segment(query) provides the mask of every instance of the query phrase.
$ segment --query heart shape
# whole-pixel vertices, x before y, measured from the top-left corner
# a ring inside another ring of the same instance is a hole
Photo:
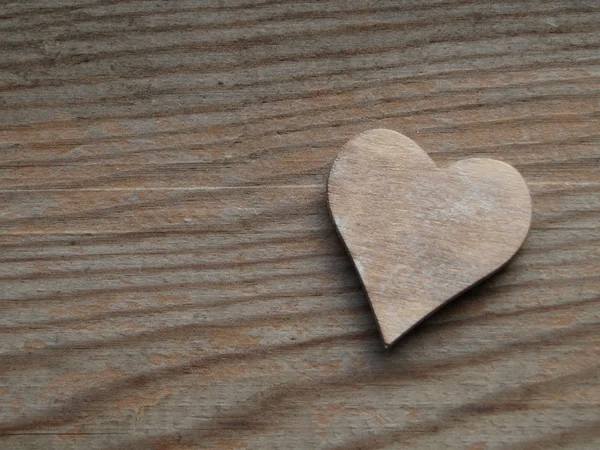
[[[330,211],[339,232],[351,256],[367,293],[386,347],[393,345],[400,337],[440,307],[501,268],[512,258],[522,244],[529,230],[531,219],[531,198],[524,179],[511,165],[491,159],[467,159],[439,169],[425,151],[409,138],[393,131],[378,129],[362,133],[345,144],[333,163],[328,180],[328,195]]]

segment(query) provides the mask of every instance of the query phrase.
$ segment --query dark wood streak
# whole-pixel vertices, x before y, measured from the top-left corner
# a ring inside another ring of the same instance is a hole
[[[135,73],[124,73],[112,76],[105,75],[93,77],[87,76],[83,79],[62,79],[58,81],[48,81],[44,83],[37,81],[32,85],[0,87],[0,92],[7,91],[37,89],[41,87],[59,87],[68,82],[71,87],[74,82],[76,86],[91,85],[118,80],[139,81],[144,79]],[[192,73],[196,75],[216,73],[237,68],[235,64],[227,64],[222,67],[211,65],[209,67],[183,64],[171,69],[154,69],[149,67],[144,69],[144,76],[150,76],[185,74]],[[328,51],[320,52],[319,57],[325,59],[337,59],[347,60],[349,56],[371,55],[375,56],[397,50],[397,46],[384,47],[380,47],[361,52],[355,51],[332,52]],[[465,72],[476,73],[478,69],[468,68],[469,69],[441,71],[419,75],[392,77],[392,81],[421,79],[452,78],[463,76]],[[508,71],[560,67],[564,67],[565,61],[541,61],[534,64],[523,64],[496,66],[494,70],[501,73]],[[237,82],[226,86],[219,86],[219,90],[228,91],[235,90],[242,91],[249,87],[267,86],[290,80],[290,75],[275,77],[268,81]],[[431,62],[462,61],[460,62],[478,61],[483,57],[478,54],[467,56],[463,55],[459,57],[453,54],[440,57],[430,57]],[[353,73],[371,72],[404,67],[406,63],[400,64],[376,64],[365,67],[357,67],[351,69]],[[281,62],[281,58],[271,58],[269,59],[253,59],[255,66],[244,63],[240,68],[246,68],[262,67],[268,64],[276,64]],[[591,44],[580,44],[570,43],[563,46],[557,44],[553,49],[562,50],[595,49]],[[296,74],[292,79],[296,81],[305,81],[323,77],[323,74]],[[327,75],[331,76],[348,74],[348,69],[328,70]],[[586,58],[583,63],[571,60],[571,64],[587,65],[598,61],[598,58]],[[547,52],[527,51],[522,56],[544,56]],[[364,83],[360,86],[372,86],[385,85],[391,79],[387,78],[379,83]],[[511,50],[499,52],[493,52],[492,56],[499,57],[512,55]],[[314,60],[314,56],[309,58],[296,57],[293,61],[298,62]],[[214,86],[208,86],[206,92],[214,92]],[[335,88],[335,93],[340,93],[339,86]]]
[[[446,0],[364,2],[360,0],[173,1],[120,0],[3,1],[0,13],[0,388],[0,449],[206,448],[464,448],[470,450],[598,447],[599,382],[600,196],[598,5],[592,1]],[[534,220],[525,245],[505,269],[425,320],[391,351],[384,351],[357,274],[343,250],[327,211],[325,184],[329,167],[342,143],[363,130],[393,128],[418,141],[441,167],[469,157],[492,157],[512,164],[524,175],[533,196]]]
[[[565,80],[539,80],[532,82],[505,84],[500,88],[495,86],[448,89],[442,93],[438,93],[435,97],[445,97],[450,98],[458,93],[472,93],[476,91],[493,93],[502,91],[509,88],[529,88],[545,86],[558,86],[586,81],[597,82],[596,77],[578,77]],[[37,103],[22,103],[5,106],[0,105],[0,111],[6,111],[50,107],[58,107],[78,105],[95,105],[103,103],[130,101],[139,98],[139,93],[128,93],[124,95],[108,96],[95,100],[77,98],[72,101],[45,101]],[[410,82],[425,79],[432,79],[431,74],[427,77],[422,75],[399,78],[395,78],[382,83],[363,83],[354,85],[343,91],[337,90],[336,93],[347,92],[357,93],[375,87],[386,87],[397,85],[399,81]],[[198,88],[188,87],[174,87],[167,89],[158,89],[150,87],[145,94],[149,96],[157,96],[169,94],[198,94],[210,91],[208,87]],[[433,94],[420,94],[407,95],[384,98],[380,100],[389,104],[398,100],[416,100],[432,98]],[[283,101],[295,100],[312,97],[285,96],[270,97],[271,101]],[[300,115],[331,110],[332,106],[323,106],[309,110],[300,111]],[[242,90],[252,84],[227,86],[226,91]],[[210,109],[216,105],[205,105],[206,109],[198,112],[206,112],[223,111],[223,109]],[[347,108],[369,103],[364,100],[348,103]],[[281,113],[268,118],[275,118],[287,117]],[[304,81],[315,77],[314,75],[302,77]],[[273,80],[268,84],[276,84],[282,80]],[[451,58],[442,58],[438,62],[447,61]],[[325,95],[329,92],[319,91],[321,95]],[[343,70],[335,73],[342,74]],[[233,108],[229,104],[226,108]],[[260,83],[264,86],[267,82]]]
[[[467,23],[477,26],[479,19],[503,18],[510,19],[522,19],[528,16],[541,17],[554,17],[554,13],[527,12],[501,14],[495,13],[488,15],[480,13],[463,15],[463,17],[420,19],[407,22],[360,24],[349,24],[336,27],[332,29],[315,30],[311,31],[311,37],[325,36],[332,37],[338,37],[358,32],[381,31],[396,31],[407,26],[412,26],[420,28],[434,28],[433,21],[442,25],[458,23],[459,27]],[[109,58],[116,56],[132,54],[137,50],[143,50],[149,54],[162,53],[186,53],[192,50],[205,50],[215,48],[213,42],[179,45],[159,46],[140,49],[120,51],[105,51],[93,53],[86,53],[86,62]],[[276,33],[268,36],[260,35],[254,37],[234,38],[230,40],[225,39],[219,40],[219,45],[230,48],[247,49],[253,46],[285,43],[305,36],[302,32]],[[69,56],[54,58],[45,58],[19,63],[12,63],[0,64],[0,68],[21,66],[28,63],[33,67],[39,66],[44,67],[54,63],[68,61]],[[585,23],[580,25],[560,26],[554,26],[551,32],[546,25],[544,30],[553,34],[559,34],[567,30],[571,31],[588,30],[589,24]],[[598,8],[557,8],[556,13],[578,12],[587,13],[598,12]],[[487,38],[500,35],[498,30],[488,30],[487,33],[477,28],[480,37]],[[504,36],[513,36],[523,33],[527,35],[527,31],[520,30],[511,32],[504,31]],[[445,42],[452,42],[454,38],[442,38],[441,35],[438,39]],[[580,21],[589,20],[589,16],[580,16]],[[15,46],[16,51],[24,46],[20,43]],[[190,30],[186,25],[182,31]],[[98,37],[92,33],[93,38]],[[173,29],[177,31],[176,25]],[[9,43],[8,48],[12,48]],[[413,43],[404,43],[410,45]]]
[[[345,377],[341,380],[318,380],[293,386],[272,389],[273,392],[259,394],[260,402],[255,406],[249,401],[252,410],[243,414],[251,417],[256,412],[267,408],[269,402],[281,403],[293,396],[302,395],[313,397],[320,395],[320,391],[311,389],[311,385],[323,385],[337,388],[340,383],[353,384],[363,382],[384,381],[388,379],[404,379],[409,378],[415,380],[434,377],[437,372],[444,372],[451,368],[459,368],[467,364],[482,364],[500,356],[505,356],[517,351],[536,349],[557,345],[561,338],[575,338],[585,336],[590,330],[590,326],[581,326],[576,328],[534,337],[515,344],[510,344],[483,354],[469,354],[461,358],[454,358],[433,363],[410,366],[398,373],[388,371],[381,374],[374,374],[369,371],[355,374],[349,378]],[[374,346],[374,334],[373,330],[350,333],[304,342],[283,345],[235,354],[225,354],[205,357],[187,363],[181,367],[167,367],[156,371],[135,376],[129,379],[117,381],[117,386],[106,386],[100,389],[102,396],[98,389],[91,389],[92,395],[84,392],[81,398],[73,399],[71,404],[60,408],[66,412],[81,412],[81,407],[73,407],[79,402],[89,403],[94,400],[103,402],[106,398],[107,392],[121,395],[122,387],[138,389],[156,381],[165,382],[171,377],[180,377],[188,371],[201,369],[208,366],[214,370],[217,363],[226,364],[242,359],[260,358],[273,353],[278,353],[287,348],[295,350],[308,347],[319,346],[331,341],[341,343],[347,342],[351,343],[365,336],[370,340],[370,347]],[[20,420],[13,424],[0,424],[0,433],[14,433],[34,428],[60,425],[62,420],[71,421],[78,418],[63,418],[65,414],[51,412],[45,421],[38,417],[33,420]],[[214,436],[220,427],[216,427],[205,436],[195,436],[201,439]],[[223,417],[215,417],[215,421],[221,422]],[[234,416],[239,419],[240,413],[235,411]]]
[[[319,232],[305,232],[298,236],[286,237],[255,237],[252,242],[236,242],[232,244],[219,244],[211,248],[207,245],[201,249],[192,250],[179,248],[174,250],[165,250],[123,251],[104,253],[93,253],[53,256],[18,257],[0,259],[0,263],[33,262],[45,262],[57,260],[68,261],[92,260],[104,257],[125,256],[150,256],[154,255],[164,257],[171,255],[180,255],[185,254],[201,256],[212,250],[217,250],[222,252],[234,249],[241,250],[270,245],[287,244],[297,244],[303,242],[315,240],[326,244],[323,234]],[[165,233],[120,233],[111,237],[85,236],[79,236],[75,239],[45,241],[36,241],[11,245],[4,245],[0,244],[0,248],[7,249],[13,248],[24,249],[28,247],[41,247],[45,245],[55,248],[62,246],[70,247],[75,245],[82,246],[96,246],[100,244],[114,244],[124,240],[130,241],[144,239],[149,239],[166,234],[170,236],[177,234],[175,230]],[[181,230],[179,234],[192,237],[199,232]]]
[[[197,323],[153,330],[124,336],[113,339],[105,339],[93,341],[83,341],[75,345],[68,345],[48,347],[40,351],[19,352],[15,354],[3,354],[3,362],[0,373],[5,374],[19,372],[26,368],[44,367],[53,361],[57,361],[61,356],[69,358],[75,350],[121,349],[143,345],[148,346],[154,344],[193,338],[211,334],[215,330],[228,330],[234,327],[242,331],[251,328],[257,324],[261,326],[280,326],[317,317],[324,312],[314,312],[287,314],[274,314],[257,317],[253,316],[235,320],[227,320],[220,323],[201,324]],[[343,315],[353,315],[358,311],[363,312],[369,307],[365,304],[353,310],[349,308],[339,309],[333,309],[329,312]]]
[[[522,19],[529,16],[542,17],[554,16],[563,13],[591,13],[600,12],[599,8],[584,8],[578,6],[574,7],[555,8],[550,14],[542,11],[523,11],[516,13],[489,13],[483,12],[467,13],[457,17],[430,17],[423,19],[365,25],[348,25],[336,28],[313,32],[312,36],[350,34],[358,28],[362,31],[383,31],[430,26],[434,20],[437,26],[450,23],[468,24],[488,19]],[[307,21],[307,25],[316,20],[332,18],[332,14],[324,14],[304,13],[287,15],[215,25],[207,24],[189,25],[185,24],[121,30],[121,36],[125,38],[130,35],[138,36],[142,34],[155,34],[169,32],[204,31],[241,28],[246,28],[246,25],[264,25],[265,21],[272,23],[278,21],[284,23],[294,20]],[[97,32],[66,34],[60,35],[55,38],[56,42],[85,41],[88,37],[95,41],[102,37],[114,37],[114,30],[103,32]],[[277,34],[267,39],[260,37],[259,43],[264,44],[285,42],[289,38],[298,37],[304,34],[288,33]],[[6,43],[6,49],[17,49],[42,44],[41,38],[23,41]],[[242,40],[222,41],[218,44],[229,47],[241,45],[252,45],[255,41],[251,39],[246,38]],[[343,18],[348,19],[354,15],[363,15],[368,9],[356,11],[343,11]],[[373,12],[400,12],[406,10],[402,8],[375,8]],[[413,12],[420,12],[421,8],[414,8]],[[163,51],[163,47],[149,51]],[[560,27],[553,33],[561,33]],[[168,47],[172,50],[179,47]],[[431,6],[424,9],[431,10]]]
[[[242,432],[269,428],[269,420],[278,421],[280,413],[291,412],[294,408],[274,408],[274,406],[282,407],[295,397],[307,396],[314,401],[324,391],[335,391],[345,384],[353,386],[365,383],[373,384],[384,383],[390,379],[407,378],[417,382],[441,376],[449,370],[471,364],[479,365],[491,361],[500,356],[506,356],[518,351],[534,350],[542,346],[554,346],[556,341],[548,336],[542,336],[516,344],[505,346],[494,351],[483,354],[468,354],[460,358],[444,359],[436,363],[406,367],[398,372],[388,371],[382,373],[360,372],[349,378],[340,380],[317,380],[312,383],[301,383],[283,388],[274,387],[268,393],[260,392],[254,402],[247,402],[237,410],[227,411],[214,418],[215,426],[209,426],[174,436],[170,435],[162,436],[173,443],[193,445],[197,442],[204,442],[209,439],[218,437],[220,428],[230,429],[235,432],[232,421],[239,421],[247,426],[240,427]],[[592,378],[600,367],[596,366],[582,374],[572,374],[536,384],[541,387],[547,385],[559,387],[562,381],[577,379],[582,375],[586,378]],[[401,429],[384,436],[367,438],[362,446],[369,444],[375,448],[395,442],[400,438]],[[528,392],[528,385],[519,388],[502,390],[489,396],[486,400],[487,405],[510,394]],[[475,409],[483,403],[479,400],[474,404],[468,404],[449,411],[445,414],[446,418],[454,416],[459,412],[469,413],[469,409]],[[440,430],[448,420],[435,420],[431,430],[420,430],[435,432]],[[147,439],[129,444],[129,448],[138,448],[150,443]],[[560,334],[571,337],[581,336],[580,330],[571,330]],[[418,423],[407,428],[417,431],[422,425]],[[418,438],[429,433],[408,433]],[[349,443],[345,443],[339,448],[349,448]],[[502,411],[502,405],[497,405],[498,411]],[[476,412],[470,413],[476,416],[480,415]],[[319,385],[319,389],[310,388]],[[266,411],[269,417],[263,417]],[[366,448],[359,445],[355,448]],[[354,439],[354,445],[358,444]],[[256,414],[260,411],[261,415]]]
[[[69,327],[83,322],[90,323],[122,318],[143,317],[155,316],[166,313],[177,312],[197,311],[214,308],[221,308],[225,306],[250,304],[262,301],[276,301],[284,299],[305,299],[309,297],[321,298],[330,298],[337,295],[363,293],[357,282],[356,286],[352,286],[335,289],[302,292],[297,290],[288,292],[278,292],[271,294],[263,294],[259,296],[243,296],[239,298],[221,299],[211,302],[184,304],[155,308],[146,308],[133,310],[115,311],[99,314],[52,320],[21,325],[5,326],[0,327],[0,333],[10,333],[30,331],[38,329],[55,329],[59,327]],[[365,300],[364,307],[368,308]],[[584,304],[590,303],[586,301]]]
[[[299,97],[296,93],[293,97],[278,95],[259,99],[277,101],[301,98],[310,98],[316,95],[323,95],[328,92],[338,94],[345,91],[374,86],[383,86],[400,81],[409,81],[434,77],[442,77],[446,78],[459,77],[465,73],[477,73],[478,69],[469,68],[435,72],[424,75],[412,75],[392,78],[378,83],[368,82],[354,83],[350,86],[328,90],[321,90],[317,93],[304,93]],[[164,70],[148,70],[154,75],[191,74],[198,75],[218,73],[228,69],[232,71],[237,67],[231,63],[221,68],[211,65],[207,70],[203,67],[195,66]],[[520,64],[502,65],[494,67],[496,72],[502,72],[535,68],[541,68],[564,67],[565,61],[538,62],[534,65]],[[319,56],[324,59],[338,58],[345,61],[351,56],[370,55],[375,56],[379,54],[397,50],[397,46],[391,46],[383,50],[354,52],[324,52]],[[259,87],[278,84],[289,80],[289,74],[285,77],[277,78],[268,81],[248,82],[236,83],[220,89],[226,92],[243,90],[249,87]],[[471,55],[431,57],[431,63],[441,63],[449,61],[466,63],[471,62],[479,62],[482,58],[480,54]],[[407,62],[400,64],[383,64],[361,68],[351,68],[354,73],[380,71],[405,67]],[[129,79],[135,82],[142,81],[136,75],[120,74],[118,76],[98,78],[92,82],[88,81],[84,85],[92,85],[109,81]],[[39,82],[32,86],[11,86],[0,88],[0,92],[24,89],[37,89],[41,87],[60,87],[61,84],[52,83],[44,84]],[[244,63],[239,67],[245,70],[279,62],[280,58],[275,57],[271,59],[260,59],[254,60],[254,66]],[[570,44],[563,46],[555,46],[554,51],[575,51],[581,49],[587,50],[597,48],[589,44],[580,45]],[[322,78],[324,74],[300,74],[293,77],[294,81],[305,81]],[[599,60],[596,58],[587,58],[582,62],[570,60],[570,64],[588,65]],[[327,75],[331,76],[348,74],[347,68],[332,71]],[[532,57],[545,55],[547,52],[529,51],[523,55]],[[511,50],[493,53],[495,57],[505,57],[511,55]],[[190,90],[190,92],[211,92],[214,87],[207,87],[199,91]],[[69,84],[80,81],[68,79],[63,81]],[[302,62],[303,57],[294,57],[295,61]],[[152,93],[145,90],[142,98]],[[422,44],[415,44],[414,48],[422,48]],[[6,127],[0,129],[12,129],[16,127]],[[54,121],[48,124],[60,123],[60,121]],[[97,119],[80,118],[90,121]],[[311,57],[307,62],[315,58]],[[46,125],[45,121],[40,124]]]
[[[204,31],[227,28],[238,28],[250,25],[258,25],[266,23],[283,22],[294,20],[308,20],[333,18],[341,15],[345,18],[366,14],[404,12],[408,10],[413,13],[439,10],[441,6],[452,6],[452,1],[443,5],[417,5],[409,7],[405,5],[380,6],[376,5],[369,8],[358,8],[322,11],[317,10],[307,11],[289,11],[259,18],[212,23],[202,23],[197,26],[186,24],[140,28],[131,27],[123,32],[123,36],[147,32],[182,31],[197,30],[200,25]],[[141,12],[132,12],[120,15],[116,14],[95,17],[73,18],[61,22],[46,23],[46,27],[66,24],[71,25],[83,22],[103,23],[107,19],[138,18],[165,14],[150,11],[145,13]],[[108,30],[104,32],[84,32],[60,35],[58,39],[62,41],[67,40],[82,40],[87,37],[112,36]],[[476,14],[480,14],[478,18],[485,18],[490,16],[499,17],[507,17],[507,15],[497,14],[476,13],[463,15],[459,20],[464,20]],[[170,12],[170,14],[176,13],[199,12],[204,8],[193,7],[180,9]],[[557,8],[552,12],[583,12],[583,8]],[[16,31],[16,28],[3,28],[2,31]],[[39,40],[25,41],[27,44],[39,43]],[[593,8],[588,8],[587,11],[598,11]],[[25,27],[19,30],[24,31],[30,29]],[[37,31],[44,28],[38,26]]]
[[[0,248],[6,251],[15,249],[22,250],[48,247],[55,248],[76,246],[95,246],[105,244],[113,245],[143,241],[171,237],[180,237],[195,238],[207,235],[206,230],[189,227],[178,228],[174,227],[161,227],[153,229],[146,229],[142,231],[129,232],[86,233],[59,239],[46,240],[53,233],[45,233],[42,239],[13,243],[1,243]],[[283,244],[291,242],[297,242],[304,239],[327,238],[336,232],[332,229],[330,235],[323,235],[322,230],[306,230],[299,232],[290,232],[287,237],[280,237],[262,236],[258,232],[254,238],[254,242],[245,244],[251,246],[260,246],[268,242],[274,244]],[[213,230],[212,234],[217,237],[235,237],[236,233],[225,230],[221,232]],[[222,243],[222,246],[215,247],[226,251],[232,248],[231,244]],[[244,248],[244,244],[236,242],[234,246],[238,248]],[[240,237],[244,236],[244,232],[236,234]],[[10,261],[0,261],[1,262],[12,262]]]
[[[34,7],[34,12],[40,14],[45,14],[55,12],[62,12],[84,10],[87,8],[96,6],[119,5],[127,4],[137,2],[137,0],[100,0],[80,5],[74,5],[55,7],[42,7],[38,6]],[[254,8],[257,6],[263,6],[271,4],[278,4],[277,0],[263,0],[259,2],[249,2],[229,7],[215,6],[205,6],[197,10],[219,10],[234,11]],[[10,14],[0,15],[0,19],[12,19],[21,15],[27,15],[32,13],[25,8],[25,12],[17,12]],[[145,2],[148,3],[152,3],[151,0]],[[22,5],[27,7],[27,4]]]
[[[290,151],[311,148],[324,148],[337,146],[343,141],[339,140],[327,140],[294,145],[270,147],[245,153],[239,156],[214,159],[207,163],[199,162],[190,162],[185,164],[195,164],[195,167],[212,167],[222,164],[231,164],[247,162],[249,160],[257,159],[263,155],[278,154],[286,150]],[[395,115],[373,115],[368,118],[374,120],[395,117],[402,117],[443,112],[476,110],[481,112],[483,107],[489,106],[496,107],[511,104],[507,101],[469,103],[452,106],[432,107],[399,112]],[[40,160],[40,164],[49,165],[59,165],[93,161],[104,161],[121,157],[125,155],[154,152],[160,148],[151,148],[142,150],[122,151],[114,155],[86,156]],[[51,147],[57,149],[63,147],[68,148],[95,143],[104,143],[123,144],[129,139],[139,137],[135,135],[126,135],[107,138],[56,141]],[[164,148],[162,150],[173,150],[180,148],[187,150],[211,149],[226,148],[238,143],[234,140],[215,140],[205,144],[194,144],[181,147]],[[318,130],[324,128],[324,124],[311,124],[287,129],[248,135],[249,139],[277,136],[284,132],[296,132]],[[575,117],[553,115],[545,118],[529,118],[507,119],[495,121],[496,124],[510,124],[516,121],[534,123],[550,120],[575,120]],[[542,101],[553,101],[575,97],[563,95],[547,95],[540,98],[519,98],[520,103],[534,103]],[[7,161],[1,165],[6,168],[32,166],[32,161]],[[570,142],[563,139],[554,141],[512,145],[529,145],[536,146]],[[33,150],[49,148],[49,144],[41,143],[27,143],[26,147]],[[166,135],[174,136],[188,134],[192,130],[186,130],[170,133],[154,133],[154,138]],[[446,126],[445,130],[482,126],[481,124],[471,124]],[[320,108],[316,110],[298,114],[298,117],[308,116],[315,113],[326,112],[331,109]],[[289,118],[294,116],[289,114],[280,114],[267,117],[263,117],[259,120]],[[348,119],[344,121],[337,121],[332,125],[339,126],[358,123],[357,119]],[[597,138],[597,133],[576,138],[580,142]],[[362,106],[371,106],[367,103],[358,103],[337,110],[351,109]],[[590,98],[590,93],[574,95],[576,98],[585,99]],[[473,152],[483,148],[472,147],[464,152]],[[407,98],[392,99],[397,102],[412,100]],[[594,112],[587,114],[591,118],[596,117],[598,113]],[[439,127],[429,133],[436,133],[440,131]],[[245,148],[252,149],[249,145],[245,144]],[[185,167],[183,163],[171,163],[178,164]],[[392,103],[391,99],[384,103]]]
[[[398,77],[392,77],[380,82],[362,82],[343,87],[337,87],[333,89],[322,89],[317,92],[311,92],[291,95],[279,94],[261,99],[261,101],[267,101],[276,102],[303,99],[309,99],[331,94],[339,94],[353,92],[358,89],[362,89],[380,86],[390,86],[400,81],[407,82],[422,80],[435,79],[460,78],[466,75],[477,75],[480,70],[469,68],[465,69],[442,71],[420,75],[413,75]],[[570,67],[580,65],[585,66],[591,63],[600,61],[600,58],[587,58],[583,63],[575,61],[554,61],[547,63],[537,63],[533,65],[526,65],[522,64],[497,66],[493,68],[495,73],[511,72],[517,70],[529,70],[533,68],[546,68],[563,67],[568,62]],[[73,125],[72,119],[59,121],[43,122],[36,123],[36,127],[44,128],[63,124],[69,126]],[[264,82],[255,82],[226,88],[227,90],[236,89],[236,90],[268,84]],[[2,126],[0,130],[10,130],[29,129],[32,125]],[[458,60],[455,56],[447,56],[439,58],[431,58],[432,62],[445,62]],[[310,80],[322,76],[309,75],[305,76],[295,76],[294,80],[301,81]],[[400,68],[406,64],[377,66],[377,70]],[[93,123],[102,118],[88,118],[82,117],[77,120],[81,123]],[[481,55],[475,55],[469,58],[464,57],[460,59],[477,61],[481,59]],[[332,75],[340,75],[347,73],[347,69],[332,72]],[[542,52],[531,52],[527,55],[533,57],[546,54]],[[222,105],[226,108],[219,111],[226,111],[235,110],[229,105]],[[122,118],[138,119],[144,116],[125,116]],[[570,44],[565,49],[579,48]],[[191,72],[197,74],[199,73],[197,68],[193,68]],[[494,56],[503,56],[511,54],[509,52]],[[283,79],[277,79],[272,83],[280,83]],[[150,134],[159,135],[166,132],[156,132]],[[370,67],[362,69],[366,71],[374,70]],[[361,72],[361,69],[352,69],[353,72]],[[579,47],[588,49],[590,45],[586,45]],[[198,112],[208,112],[212,110],[198,110]],[[165,134],[173,134],[172,131]],[[111,115],[112,120],[116,117]],[[120,79],[120,76],[114,79]]]
[[[580,383],[588,381],[593,381],[600,366],[596,366],[591,369],[539,382],[525,384],[516,388],[508,388],[480,399],[475,402],[461,406],[449,411],[440,418],[430,421],[423,421],[407,427],[379,434],[361,442],[349,442],[340,446],[332,447],[336,450],[347,449],[376,449],[383,448],[400,439],[405,442],[413,440],[419,440],[419,434],[415,435],[414,431],[426,431],[430,434],[435,434],[447,429],[462,425],[470,419],[477,418],[483,415],[500,415],[509,412],[520,412],[547,408],[532,405],[535,396],[560,391],[571,382]],[[592,433],[584,433],[591,437],[600,437],[600,431],[596,430]],[[576,436],[572,436],[574,442],[583,442]],[[513,396],[514,400],[505,400]],[[563,443],[570,443],[565,438]]]
[[[410,5],[401,5],[383,6],[373,5],[368,8],[352,7],[348,9],[342,9],[322,11],[317,10],[294,12],[289,11],[255,20],[236,20],[227,22],[232,28],[242,24],[257,23],[261,20],[288,19],[301,18],[328,18],[336,14],[354,15],[381,12],[391,13],[396,12],[409,12],[413,13],[438,9],[447,6],[454,6],[455,2],[451,0],[424,5],[417,3]],[[68,25],[92,22],[96,23],[114,19],[133,18],[141,18],[181,13],[197,13],[215,8],[208,8],[204,6],[196,6],[187,8],[178,8],[168,11],[137,11],[125,13],[109,14],[98,16],[71,17],[63,20],[30,27],[15,28],[5,27],[0,29],[4,31],[22,31],[31,29],[40,30],[46,27],[61,25]],[[266,3],[246,5],[251,9],[257,9],[277,3],[275,2],[264,2]],[[523,4],[522,0],[518,2],[514,1],[504,1],[503,4]],[[221,11],[225,8],[221,7],[216,10]],[[302,1],[297,4],[310,3]],[[215,26],[223,27],[224,23]],[[463,5],[469,2],[463,1]]]
[[[346,258],[345,254],[340,251],[335,253],[325,253],[295,254],[284,257],[238,262],[211,264],[194,263],[156,266],[151,267],[149,266],[121,269],[112,268],[90,269],[85,269],[78,271],[50,271],[43,273],[36,272],[30,273],[25,273],[13,276],[0,276],[0,282],[8,281],[27,280],[60,279],[81,276],[91,277],[112,274],[119,275],[138,274],[143,270],[145,274],[162,273],[167,273],[171,271],[185,271],[190,270],[195,271],[212,270],[216,270],[248,266],[255,266],[275,264],[279,264],[287,262],[316,259],[327,257],[337,257]]]
[[[40,305],[45,302],[54,302],[68,300],[72,300],[76,301],[89,296],[106,295],[122,295],[128,293],[146,293],[169,292],[178,289],[222,289],[228,285],[227,281],[181,282],[176,283],[112,288],[105,288],[81,290],[76,290],[66,293],[54,293],[47,295],[31,297],[25,297],[14,299],[7,299],[2,302],[4,308],[11,305],[20,306],[27,303],[34,303]],[[309,271],[290,274],[265,275],[258,277],[252,277],[237,281],[240,287],[251,286],[249,287],[259,286],[267,282],[275,282],[286,280],[292,282],[297,279],[302,280],[312,277],[319,279],[320,275],[319,272]]]
[[[77,421],[78,417],[70,415],[73,411],[80,415],[83,411],[80,406],[87,405],[93,402],[103,403],[107,398],[107,392],[115,396],[126,395],[128,391],[137,391],[146,387],[150,387],[157,382],[163,383],[173,378],[178,378],[192,371],[207,368],[213,368],[217,365],[227,365],[242,360],[252,360],[279,353],[289,350],[295,351],[319,347],[330,342],[354,341],[366,337],[373,341],[375,337],[373,331],[363,332],[357,333],[349,333],[310,340],[305,342],[289,343],[239,353],[219,354],[190,361],[181,367],[167,367],[157,370],[152,373],[146,373],[116,381],[110,385],[86,390],[77,398],[71,400],[70,404],[57,408],[58,411],[49,411],[45,418],[36,417],[32,420],[18,420],[13,423],[0,424],[0,435],[53,426],[60,425]]]

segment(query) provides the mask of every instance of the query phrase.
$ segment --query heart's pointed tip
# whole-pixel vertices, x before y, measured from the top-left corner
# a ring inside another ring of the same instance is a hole
[[[405,333],[389,333],[382,329],[381,331],[381,335],[383,343],[385,349],[388,350],[394,346],[402,336]]]
[[[420,320],[416,320],[409,324],[395,325],[387,323],[381,323],[378,319],[376,314],[377,323],[380,330],[381,339],[386,350],[390,349],[396,345],[405,336],[413,329]]]
[[[388,350],[392,348],[398,342],[402,335],[399,335],[392,339],[383,337],[383,344],[385,349]]]

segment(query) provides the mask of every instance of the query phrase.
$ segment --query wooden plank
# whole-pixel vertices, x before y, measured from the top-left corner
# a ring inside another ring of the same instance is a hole
[[[28,0],[0,5],[0,375],[0,448],[455,448],[482,449],[595,448],[600,446],[599,319],[600,266],[599,7],[594,0],[415,1],[228,1],[67,0]],[[372,128],[392,128],[418,141],[440,167],[468,157],[491,157],[513,164],[523,175],[533,196],[533,228],[515,259],[503,271],[426,320],[389,352],[383,352],[368,302],[326,210],[326,175],[340,147],[353,135]]]

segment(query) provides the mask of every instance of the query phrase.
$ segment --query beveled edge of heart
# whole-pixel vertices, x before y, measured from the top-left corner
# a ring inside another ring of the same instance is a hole
[[[385,348],[390,349],[403,337],[426,319],[454,300],[500,271],[509,264],[521,248],[527,237],[531,228],[532,216],[532,204],[531,193],[524,178],[518,170],[508,163],[490,158],[467,158],[456,161],[444,166],[438,166],[424,149],[412,139],[398,132],[387,129],[380,128],[364,131],[354,136],[345,143],[336,156],[330,168],[326,185],[328,211],[334,223],[336,231],[344,246],[358,275],[370,305],[377,326]],[[357,264],[355,258],[347,244],[340,229],[340,225],[331,208],[330,197],[330,186],[331,176],[337,163],[344,154],[353,151],[351,146],[359,140],[369,136],[376,137],[383,134],[390,135],[399,142],[395,143],[394,147],[399,147],[403,145],[405,149],[413,150],[419,153],[433,170],[447,170],[465,163],[482,162],[489,162],[503,166],[518,175],[528,195],[528,218],[526,230],[512,254],[498,267],[453,296],[447,299],[416,322],[396,337],[388,341],[382,329],[374,309],[369,289],[364,282],[361,268]]]

